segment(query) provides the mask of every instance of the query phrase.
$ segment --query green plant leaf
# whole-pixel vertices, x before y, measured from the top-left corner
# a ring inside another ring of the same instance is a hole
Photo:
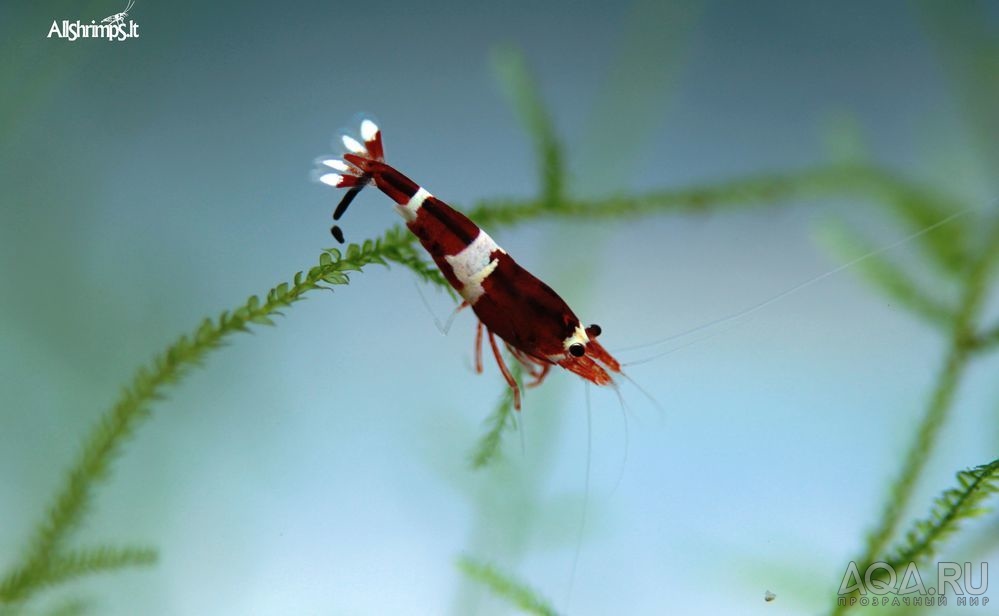
[[[987,510],[982,506],[988,498],[999,490],[999,458],[991,463],[958,472],[957,476],[958,486],[946,490],[936,498],[927,517],[915,522],[906,534],[903,542],[892,550],[886,561],[893,566],[928,560],[936,554],[940,544],[959,529],[961,522],[979,516]]]
[[[556,207],[564,195],[565,172],[561,146],[557,137],[553,121],[542,100],[539,89],[527,66],[525,59],[519,49],[506,47],[495,50],[492,58],[493,69],[504,92],[534,145],[541,183],[541,202],[546,207]]]
[[[502,435],[508,428],[513,426],[514,400],[513,390],[506,385],[494,412],[485,421],[488,429],[479,440],[471,456],[471,466],[475,469],[480,469],[486,467],[500,456]],[[510,371],[516,382],[522,387],[522,378],[523,368],[519,361],[513,361]]]
[[[465,556],[458,560],[458,568],[468,577],[484,585],[491,590],[493,594],[506,600],[523,612],[543,616],[552,616],[556,614],[555,610],[537,592],[508,574],[491,565],[479,562],[469,557]]]

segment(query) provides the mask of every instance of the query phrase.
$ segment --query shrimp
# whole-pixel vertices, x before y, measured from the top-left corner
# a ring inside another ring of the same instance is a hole
[[[658,408],[658,402],[621,370],[623,365],[595,339],[603,332],[598,324],[585,325],[554,290],[520,265],[475,223],[385,162],[380,128],[368,118],[360,124],[361,142],[346,134],[341,139],[347,151],[340,159],[328,158],[318,161],[322,168],[318,180],[329,186],[348,189],[333,214],[338,221],[359,192],[371,182],[396,203],[396,210],[439,267],[443,275],[464,300],[457,310],[470,306],[478,319],[475,346],[475,368],[481,374],[483,337],[487,339],[496,362],[513,394],[515,409],[521,409],[521,390],[504,361],[495,337],[502,339],[511,356],[523,365],[531,379],[527,387],[540,386],[555,364],[596,385],[616,387],[618,377],[631,383]],[[785,298],[872,257],[924,235],[969,211],[964,209],[891,244],[878,248],[743,310],[679,334],[619,351],[653,348],[701,332],[710,336],[721,331],[721,326],[733,324]],[[626,364],[631,366],[651,361],[680,348],[676,347]],[[335,225],[330,232],[342,244],[343,232]]]
[[[318,180],[332,187],[349,189],[334,212],[334,219],[338,221],[359,191],[372,183],[396,203],[396,210],[432,258],[445,278],[464,299],[458,309],[471,307],[478,319],[475,347],[476,371],[482,373],[482,343],[485,336],[503,377],[512,391],[515,409],[521,409],[521,389],[506,364],[496,340],[501,339],[513,358],[523,365],[532,380],[525,386],[532,387],[542,384],[553,366],[559,366],[596,385],[615,386],[615,375],[623,375],[620,363],[596,340],[603,330],[596,324],[585,326],[568,305],[552,288],[520,265],[484,231],[468,218],[386,163],[380,128],[367,118],[360,125],[361,142],[346,134],[341,138],[347,151],[340,159],[323,159],[320,164],[336,173],[324,169]],[[344,241],[339,226],[330,229],[337,241]]]

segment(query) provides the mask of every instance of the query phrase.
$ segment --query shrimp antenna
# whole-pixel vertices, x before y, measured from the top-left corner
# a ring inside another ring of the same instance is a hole
[[[581,552],[582,543],[586,525],[590,494],[590,484],[592,449],[592,415],[589,382],[584,382],[585,392],[587,427],[586,458],[584,480],[584,497],[577,532],[576,542],[566,598],[566,610],[570,602]]]
[[[134,0],[129,0],[129,2],[123,12],[126,13],[131,9],[134,4]]]
[[[969,207],[952,214],[918,231],[889,244],[859,256],[833,269],[806,280],[766,300],[753,305],[748,308],[677,334],[653,342],[616,349],[615,352],[625,352],[658,346],[687,337],[695,333],[708,332],[702,337],[674,348],[634,361],[625,363],[626,366],[642,364],[720,333],[717,328],[729,324],[733,325],[742,320],[785,298],[856,265],[913,240],[928,233],[975,209]]]

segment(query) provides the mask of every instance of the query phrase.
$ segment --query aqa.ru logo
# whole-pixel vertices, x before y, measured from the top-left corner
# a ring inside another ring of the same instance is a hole
[[[52,22],[47,38],[55,37],[66,39],[72,42],[82,38],[103,38],[109,41],[121,41],[139,37],[138,31],[139,25],[129,18],[126,24],[129,12],[134,4],[134,0],[129,0],[128,4],[122,12],[116,13],[105,18],[99,24],[93,19],[90,24],[84,24],[78,20],[74,23],[66,20]]]

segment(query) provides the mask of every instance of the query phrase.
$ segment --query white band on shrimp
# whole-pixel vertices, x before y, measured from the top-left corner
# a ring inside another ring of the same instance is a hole
[[[482,283],[498,266],[500,260],[492,258],[492,254],[497,251],[505,253],[486,232],[480,229],[478,234],[473,241],[460,252],[454,255],[446,255],[445,259],[451,267],[455,276],[463,285],[459,292],[470,304],[474,304],[485,292]]]
[[[421,186],[414,195],[409,200],[406,204],[395,206],[398,212],[407,222],[411,222],[417,218],[419,210],[426,199],[433,196]]]

